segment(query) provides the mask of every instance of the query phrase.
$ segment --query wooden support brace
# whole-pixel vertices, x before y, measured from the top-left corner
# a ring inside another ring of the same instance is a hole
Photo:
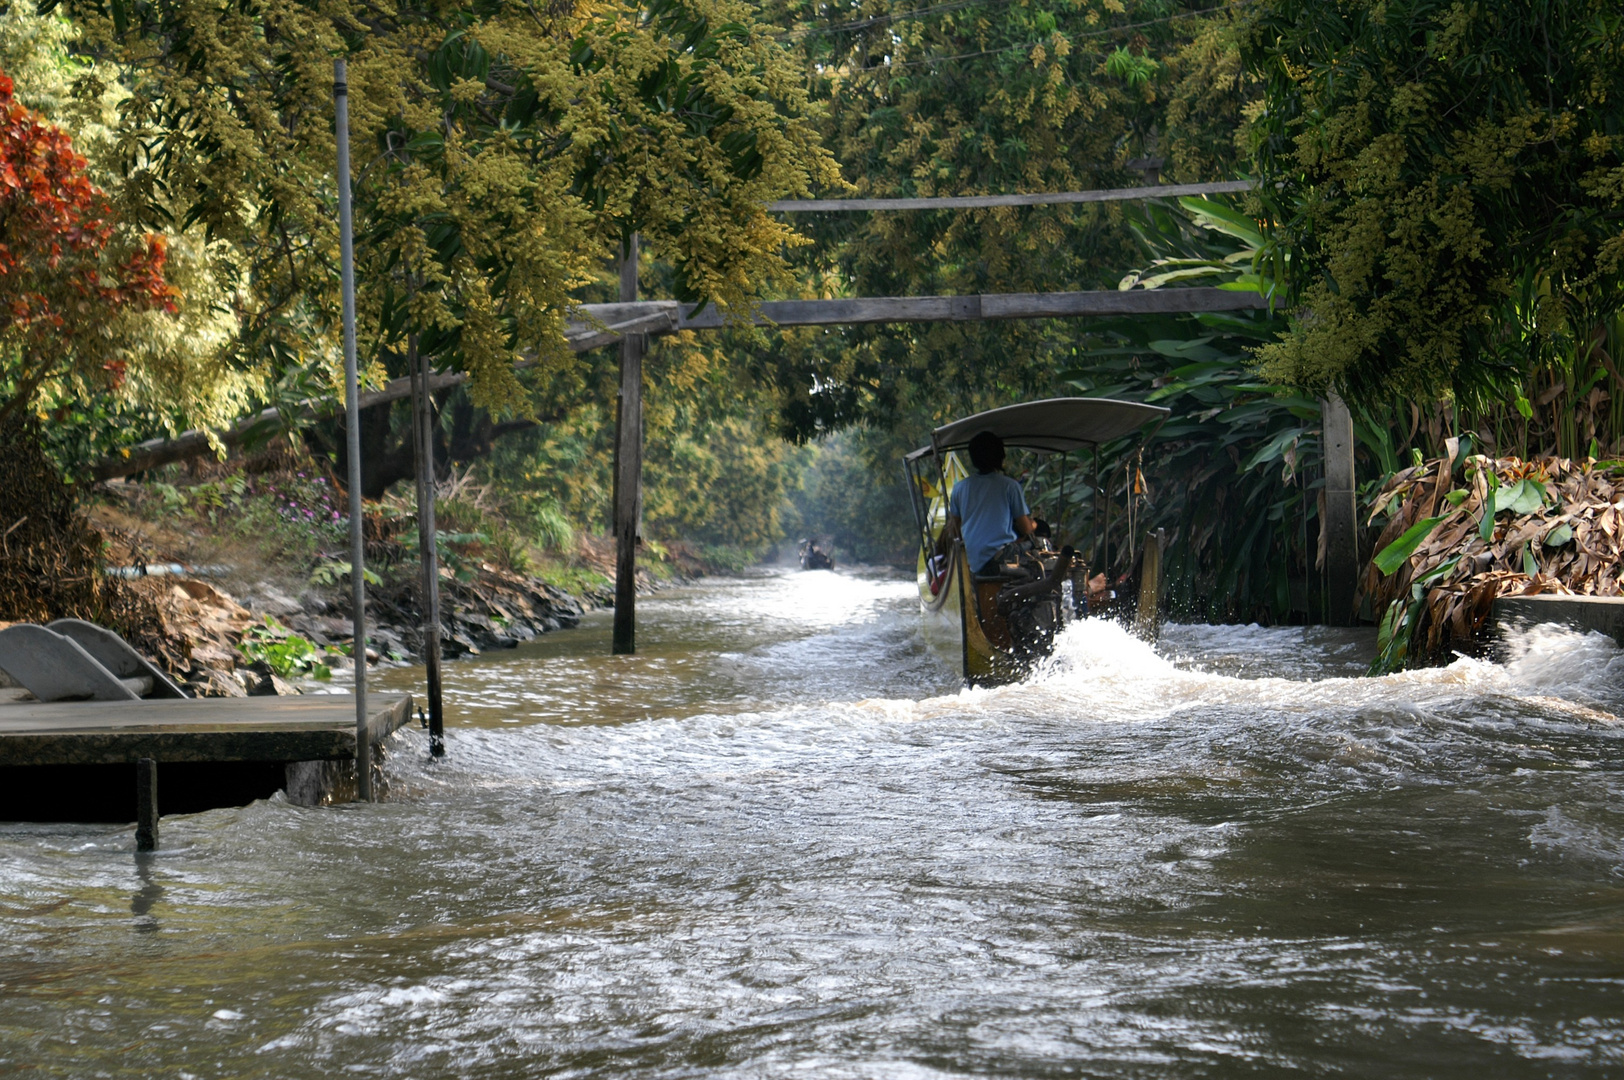
[[[847,298],[764,302],[751,314],[740,313],[738,321],[782,327],[947,321],[965,321],[1220,312],[1267,309],[1270,302],[1256,292],[1204,287],[948,296]],[[645,335],[685,330],[718,330],[729,324],[713,305],[701,310],[672,301],[635,301],[635,292],[621,293],[634,299],[614,303],[581,305],[578,312],[591,321],[569,323],[565,341],[575,353],[636,338],[641,351]],[[210,452],[211,433],[198,430],[169,439],[151,439],[108,455],[92,466],[92,476],[99,481],[121,477]],[[229,449],[281,429],[285,423],[277,409],[269,409],[211,435]],[[413,378],[402,377],[359,397],[359,407],[364,409],[410,396]],[[430,374],[425,384],[430,392],[462,384],[468,376],[460,371]],[[306,420],[335,410],[337,401],[312,399],[294,411]],[[517,360],[516,370],[535,365],[534,356]]]

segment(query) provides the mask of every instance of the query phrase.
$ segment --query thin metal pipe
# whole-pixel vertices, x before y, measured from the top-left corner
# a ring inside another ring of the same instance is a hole
[[[437,555],[436,482],[434,471],[434,425],[432,397],[428,390],[431,371],[429,358],[419,353],[416,333],[408,336],[408,363],[413,383],[413,442],[415,455],[422,598],[421,627],[429,709],[430,752],[432,757],[444,757],[443,699],[441,671],[442,636]]]
[[[334,92],[341,257],[342,316],[346,398],[346,443],[348,472],[353,623],[353,663],[356,706],[356,761],[358,796],[362,801],[372,801],[370,736],[366,700],[366,642],[363,513],[361,487],[359,385],[356,346],[354,266],[346,63],[341,57],[334,60]]]
[[[1059,508],[1057,514],[1056,528],[1054,532],[1054,540],[1058,541],[1062,539],[1065,532],[1065,519],[1066,505],[1065,494],[1066,466],[1068,462],[1068,452],[1062,452],[1058,458],[1059,478],[1058,484],[1059,490]]]

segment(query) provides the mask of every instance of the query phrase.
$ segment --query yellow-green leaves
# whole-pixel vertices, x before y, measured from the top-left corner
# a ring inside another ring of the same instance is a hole
[[[1246,56],[1250,68],[1267,82],[1268,105],[1251,127],[1274,242],[1292,251],[1297,317],[1286,339],[1261,351],[1265,377],[1315,388],[1336,384],[1355,394],[1432,393],[1481,387],[1531,363],[1554,339],[1579,337],[1619,308],[1623,194],[1601,179],[1622,164],[1613,128],[1624,89],[1624,28],[1615,0],[1576,0],[1561,4],[1386,5],[1364,0],[1328,5],[1316,0],[1266,0],[1251,7]],[[1548,298],[1529,313],[1514,309],[1518,282],[1548,281]]]
[[[563,344],[563,324],[581,289],[631,232],[676,267],[678,294],[742,309],[785,269],[784,252],[799,241],[764,205],[833,179],[833,166],[804,116],[807,96],[796,65],[741,0],[661,0],[646,6],[599,0],[541,8],[508,0],[462,6],[406,0],[360,9],[345,0],[266,0],[249,8],[216,0],[180,0],[155,6],[119,0],[107,9],[86,0],[66,0],[84,48],[117,65],[130,94],[117,133],[132,200],[144,217],[205,229],[236,291],[237,361],[247,369],[295,354],[336,362],[337,250],[330,58],[347,55],[356,200],[358,305],[363,351],[389,365],[412,333],[439,366],[468,370],[475,400],[495,410],[527,408],[511,364],[523,355],[558,373],[572,361]]]

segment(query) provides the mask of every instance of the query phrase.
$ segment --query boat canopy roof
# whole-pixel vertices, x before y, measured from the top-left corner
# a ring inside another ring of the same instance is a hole
[[[934,430],[931,444],[907,455],[909,461],[928,454],[963,448],[979,431],[992,431],[1009,446],[1045,452],[1063,452],[1104,443],[1126,436],[1152,420],[1163,420],[1171,411],[1164,407],[1114,399],[1070,397],[1028,402],[982,412],[955,421]]]

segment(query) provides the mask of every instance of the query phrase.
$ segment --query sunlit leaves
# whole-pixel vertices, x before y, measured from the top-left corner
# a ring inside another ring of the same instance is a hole
[[[68,135],[16,101],[11,80],[0,72],[0,347],[6,392],[0,400],[0,419],[27,405],[46,380],[71,375],[97,387],[118,386],[127,376],[127,356],[110,340],[112,325],[125,311],[175,308],[175,291],[163,276],[168,251],[162,237],[123,237],[122,249],[106,194],[90,181],[84,158],[76,152]]]

